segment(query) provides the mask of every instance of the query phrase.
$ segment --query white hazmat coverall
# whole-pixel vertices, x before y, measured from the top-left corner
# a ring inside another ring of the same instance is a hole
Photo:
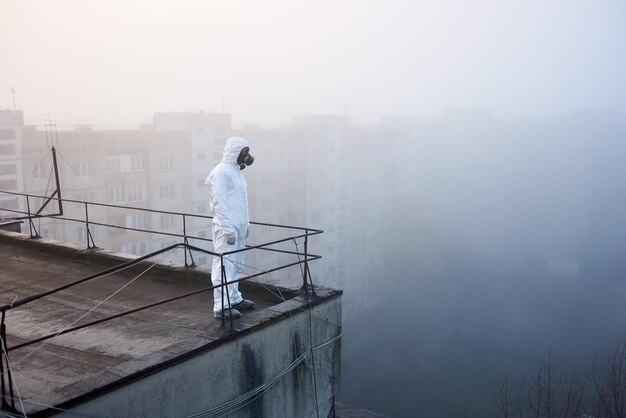
[[[242,149],[250,146],[244,138],[238,137],[231,137],[226,142],[222,160],[211,172],[206,179],[205,186],[210,196],[210,206],[213,217],[213,238],[214,252],[219,253],[227,252],[244,248],[249,224],[249,217],[247,183],[242,171],[237,163],[237,159]],[[244,251],[224,257],[224,264],[227,282],[238,280],[242,272],[245,255]],[[236,304],[243,300],[242,296],[238,289],[238,283],[228,285],[228,299],[224,290],[224,298],[223,305],[224,309]],[[222,282],[220,257],[214,256],[211,276],[213,285],[218,287]],[[222,288],[214,288],[214,312],[222,311]],[[234,234],[236,240],[234,245],[229,245],[226,240],[229,234]]]

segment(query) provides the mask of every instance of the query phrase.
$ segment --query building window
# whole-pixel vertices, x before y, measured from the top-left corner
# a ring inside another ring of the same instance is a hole
[[[140,155],[132,155],[131,158],[131,171],[144,171],[145,169],[145,160],[144,155],[138,154]]]
[[[168,171],[173,170],[173,156],[161,156],[159,160],[159,169],[162,171]]]
[[[107,188],[107,199],[108,203],[117,203],[124,202],[125,200],[125,192],[124,188],[120,185],[115,185],[117,186],[112,186]]]
[[[160,199],[163,200],[175,199],[176,197],[176,188],[174,184],[163,184],[159,186],[159,191]]]
[[[133,184],[131,185],[126,186],[125,185],[127,202],[135,202],[144,200],[143,195],[143,186],[139,184]]]
[[[118,157],[107,157],[106,160],[106,172],[109,173],[116,173],[121,171],[121,159]]]
[[[93,160],[80,160],[78,163],[78,177],[91,177],[95,175],[95,161]]]
[[[108,203],[115,203],[132,202],[143,201],[143,193],[144,187],[140,184],[132,184],[126,186],[118,185],[107,188],[107,193]]]
[[[139,229],[145,229],[146,225],[145,220],[145,214],[141,213],[142,214],[135,214],[126,216],[126,227],[130,228]]]
[[[161,228],[170,228],[174,227],[174,215],[172,214],[161,214],[160,217],[160,224]]]

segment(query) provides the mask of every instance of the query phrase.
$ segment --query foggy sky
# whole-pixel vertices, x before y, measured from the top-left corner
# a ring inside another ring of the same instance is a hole
[[[480,108],[502,117],[565,115],[572,108],[608,110],[618,117],[626,116],[626,42],[626,3],[618,1],[398,1],[351,1],[321,0],[305,2],[289,0],[221,1],[62,1],[0,0],[0,108],[13,108],[11,87],[17,88],[17,108],[25,111],[26,123],[42,123],[51,113],[55,123],[133,124],[150,119],[155,111],[232,112],[234,123],[253,122],[270,125],[288,122],[295,114],[348,113],[356,123],[373,122],[384,116],[431,116],[449,107]]]

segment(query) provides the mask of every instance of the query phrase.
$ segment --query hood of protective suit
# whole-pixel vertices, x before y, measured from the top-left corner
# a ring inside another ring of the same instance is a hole
[[[232,137],[227,140],[225,146],[222,161],[224,163],[237,164],[237,159],[242,149],[250,146],[247,140],[241,137]]]

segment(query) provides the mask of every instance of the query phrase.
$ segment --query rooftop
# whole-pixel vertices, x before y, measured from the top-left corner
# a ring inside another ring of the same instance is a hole
[[[124,270],[90,280],[6,311],[5,323],[11,371],[17,386],[14,398],[20,397],[28,414],[48,414],[50,406],[66,408],[176,364],[188,358],[287,318],[293,313],[340,295],[340,291],[316,287],[316,298],[300,290],[277,287],[260,279],[241,282],[240,287],[246,298],[256,301],[257,309],[247,312],[231,326],[213,318],[211,282],[207,270],[160,265],[156,256]],[[0,307],[55,289],[129,261],[120,255],[97,249],[84,249],[42,238],[34,239],[17,233],[0,231]],[[63,331],[180,295],[188,296],[66,333]],[[58,333],[55,337],[19,348],[21,344]]]

